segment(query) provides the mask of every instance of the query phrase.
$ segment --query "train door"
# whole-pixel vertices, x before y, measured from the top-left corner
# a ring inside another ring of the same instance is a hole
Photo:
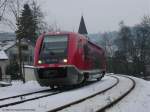
[[[86,43],[86,45],[85,43],[83,47],[84,51],[84,62],[85,66],[84,64],[86,70],[87,68],[88,70],[91,69],[92,65],[91,60],[91,54],[92,56],[90,48],[88,43]]]
[[[83,47],[84,43],[83,45],[84,41],[81,37],[78,37],[77,43],[77,47],[76,58],[77,62],[76,60],[76,64],[79,68],[84,70],[84,51]]]

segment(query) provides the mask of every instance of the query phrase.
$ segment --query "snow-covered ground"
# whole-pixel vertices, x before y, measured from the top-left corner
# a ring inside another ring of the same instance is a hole
[[[49,88],[45,87],[41,87],[36,81],[30,81],[24,84],[20,81],[14,81],[13,83],[12,81],[12,86],[4,87],[0,87],[0,99],[13,96],[17,95],[24,94],[32,92],[34,92],[44,90]]]
[[[133,91],[120,102],[111,108],[106,111],[107,112],[150,112],[150,81],[146,81],[142,79],[136,78],[131,77],[136,81],[136,86],[134,90],[135,91]]]
[[[73,101],[75,101],[82,98],[86,97],[93,94],[94,93],[98,93],[96,92],[104,90],[109,87],[115,83],[116,83],[116,79],[115,79],[111,77],[106,76],[103,80],[82,88],[76,89],[78,90],[73,90],[65,92],[52,96],[36,100],[28,102],[13,106],[5,108],[0,109],[2,110],[9,109],[13,110],[12,109],[16,110],[17,109],[31,109],[39,112],[43,112],[47,111],[51,109],[53,109],[59,106],[61,106],[65,104],[67,104]],[[28,89],[30,89],[29,87]],[[4,97],[4,94],[3,95]]]
[[[127,78],[121,77],[118,79],[120,80],[119,83],[120,84],[118,84],[113,88],[109,90],[102,94],[96,96],[87,100],[86,100],[79,104],[74,105],[68,108],[61,111],[59,112],[77,112],[73,110],[78,110],[78,112],[93,112],[97,111],[102,108],[109,104],[113,101],[114,101],[129,90],[132,86],[133,84],[131,80]]]
[[[100,81],[89,86],[84,87],[76,90],[68,91],[63,93],[48,97],[24,103],[14,106],[10,106],[6,108],[2,108],[1,107],[0,112],[9,111],[23,111],[32,112],[34,111],[39,112],[43,112],[56,107],[76,100],[92,94],[95,92],[100,91],[106,88],[115,83],[115,79],[108,76],[105,76],[102,81]],[[149,112],[150,110],[150,82],[142,80],[143,79],[133,78],[136,82],[136,86],[134,90],[127,96],[121,101],[109,109],[105,111],[107,112]],[[38,83],[34,81],[31,81],[24,84],[23,84],[19,82],[15,82],[12,86],[0,88],[0,98],[4,98],[10,96],[26,93],[36,91],[47,89],[47,88],[40,87]],[[67,109],[62,110],[62,111],[67,112],[94,112],[95,110],[89,107],[92,106],[98,109],[98,106],[102,104],[105,99],[110,100],[112,99],[108,99],[110,94],[112,93],[112,91],[109,92],[105,92],[107,93],[105,97],[102,97],[102,94],[100,99],[99,100],[97,96],[96,98],[88,101],[86,101],[80,105],[76,105],[71,107]],[[124,89],[120,89],[116,87],[116,89],[113,89],[113,94],[121,94],[123,90],[128,86],[130,86],[129,82],[127,82],[125,78],[120,78],[123,82],[121,86],[124,88]]]

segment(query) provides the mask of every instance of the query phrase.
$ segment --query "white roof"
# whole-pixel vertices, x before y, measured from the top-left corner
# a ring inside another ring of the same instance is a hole
[[[5,42],[0,42],[0,50],[5,50],[3,51],[7,50],[16,44],[16,42],[14,41],[7,41]]]
[[[0,51],[0,60],[7,59],[8,59],[8,56],[7,55],[4,51]]]
[[[6,50],[15,45],[17,43],[14,41],[11,41],[7,42],[5,46],[1,47],[3,49],[1,50]]]

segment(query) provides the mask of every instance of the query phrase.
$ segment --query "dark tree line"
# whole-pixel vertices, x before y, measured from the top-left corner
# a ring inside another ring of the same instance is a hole
[[[117,46],[117,50],[114,51],[113,56],[107,55],[108,59],[108,71],[111,72],[125,74],[133,75],[144,76],[148,75],[147,70],[148,69],[150,69],[150,68],[146,68],[146,65],[150,65],[150,17],[148,16],[144,16],[141,23],[133,27],[129,27],[125,25],[122,22],[120,25],[120,29],[118,33],[118,37],[114,40],[113,45],[116,46]]]

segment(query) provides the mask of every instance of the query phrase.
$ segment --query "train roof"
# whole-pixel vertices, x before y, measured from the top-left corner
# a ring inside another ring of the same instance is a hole
[[[78,35],[82,36],[82,37],[87,39],[88,42],[99,49],[103,50],[104,49],[100,46],[99,46],[96,44],[90,41],[88,36],[87,35],[83,35],[78,33],[72,32],[62,31],[64,32],[60,31],[62,32],[52,32],[44,33],[43,37],[45,35],[69,35],[73,34],[74,35]]]
[[[57,34],[62,35],[75,34],[77,34],[79,33],[71,32],[47,32],[49,33],[45,33],[45,35],[59,35]]]
[[[46,33],[43,33],[42,36],[49,35],[77,35],[83,38],[88,40],[88,37],[85,35],[73,32],[50,32]]]

